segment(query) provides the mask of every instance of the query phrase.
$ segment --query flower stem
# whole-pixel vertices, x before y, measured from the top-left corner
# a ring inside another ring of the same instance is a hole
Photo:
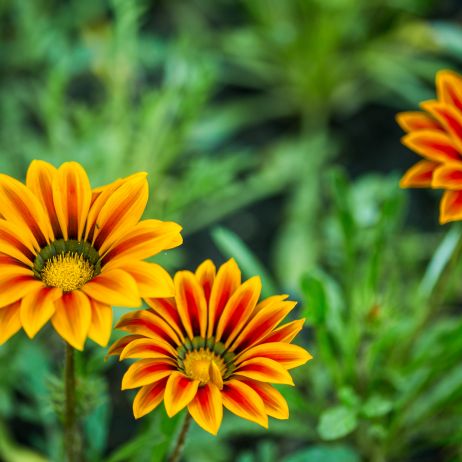
[[[67,462],[79,462],[79,448],[80,440],[78,432],[78,428],[76,418],[76,386],[75,369],[74,348],[66,343],[65,362],[65,398],[64,421],[64,443]]]
[[[192,418],[188,411],[186,415],[183,422],[181,430],[179,434],[176,442],[175,447],[168,460],[168,462],[178,462],[180,458],[182,452],[184,448],[186,437],[191,424]]]

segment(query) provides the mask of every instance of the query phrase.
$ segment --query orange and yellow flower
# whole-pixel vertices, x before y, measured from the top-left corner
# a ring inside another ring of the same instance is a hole
[[[304,320],[297,320],[279,325],[296,304],[283,295],[272,296],[258,303],[262,284],[257,276],[242,283],[240,270],[234,260],[230,260],[219,268],[218,273],[212,261],[207,260],[197,268],[196,272],[180,271],[174,276],[175,297],[170,299],[152,298],[146,299],[151,309],[127,313],[115,327],[131,333],[114,343],[108,354],[120,355],[120,359],[135,358],[140,360],[130,366],[123,378],[122,389],[141,388],[133,401],[134,417],[139,418],[152,411],[163,401],[168,415],[173,416],[186,407],[196,422],[209,433],[216,434],[221,424],[224,407],[238,416],[268,427],[268,415],[278,419],[287,419],[289,414],[287,403],[280,393],[269,383],[294,385],[289,370],[307,362],[312,357],[305,349],[290,343],[302,327]]]
[[[33,161],[27,171],[26,185],[7,175],[0,175],[0,345],[22,328],[31,339],[50,320],[56,331],[72,346],[81,350],[87,337],[104,346],[108,343],[112,328],[112,305],[140,307],[142,297],[168,297],[173,295],[174,289],[170,276],[161,266],[143,260],[161,251],[178,246],[182,241],[179,224],[154,220],[140,220],[148,200],[148,186],[145,173],[138,173],[103,187],[92,190],[85,170],[76,162],[63,163],[58,169],[43,161]]]
[[[409,188],[439,188],[445,190],[440,205],[440,223],[446,223],[452,221],[462,220],[462,77],[446,69],[437,73],[436,79],[437,99],[420,103],[424,111],[404,112],[397,115],[397,122],[407,133],[402,139],[403,144],[411,149],[424,158],[409,169],[401,180],[400,187]]]

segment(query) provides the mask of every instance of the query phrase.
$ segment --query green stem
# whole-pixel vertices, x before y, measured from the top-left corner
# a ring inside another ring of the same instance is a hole
[[[64,421],[64,443],[67,462],[79,462],[80,443],[76,415],[76,388],[75,367],[74,348],[66,343],[65,362],[65,398]]]
[[[169,458],[167,462],[178,462],[180,458],[182,452],[184,448],[186,437],[192,421],[192,417],[187,411],[184,419],[182,427],[177,439],[174,449]]]

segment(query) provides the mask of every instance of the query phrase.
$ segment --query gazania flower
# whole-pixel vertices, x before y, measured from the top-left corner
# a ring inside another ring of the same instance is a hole
[[[155,220],[140,220],[148,199],[148,187],[145,173],[139,173],[92,191],[85,170],[76,162],[65,163],[58,169],[43,161],[33,161],[28,170],[25,185],[11,177],[0,174],[0,343],[4,342],[22,327],[31,339],[50,319],[56,331],[73,347],[82,349],[87,336],[104,347],[108,342],[112,327],[112,305],[135,307],[141,305],[141,297],[155,297],[172,296],[174,291],[171,279],[162,267],[142,260],[161,251],[181,245],[180,226],[175,223]]]
[[[440,206],[440,222],[445,223],[462,219],[462,77],[453,72],[445,70],[438,72],[436,77],[437,99],[420,103],[424,112],[404,112],[397,115],[397,122],[408,133],[402,139],[403,144],[422,156],[423,160],[419,161],[406,172],[401,181],[401,187],[427,188],[425,187],[440,188],[445,190]]]
[[[120,359],[133,358],[141,359],[132,365],[123,377],[122,390],[141,387],[133,403],[134,416],[139,418],[153,410],[163,401],[168,415],[173,416],[186,407],[193,418],[206,431],[216,435],[222,421],[223,406],[238,416],[268,427],[268,415],[278,419],[287,419],[289,411],[286,401],[270,383],[294,385],[289,370],[306,362],[312,357],[306,350],[290,343],[302,327],[304,319],[279,325],[296,304],[283,295],[270,297],[258,303],[261,289],[260,278],[254,277],[241,284],[241,272],[233,259],[220,267],[217,273],[213,263],[207,259],[195,272],[181,271],[174,276],[175,297],[171,299],[149,298],[150,309],[133,312],[124,316],[116,327],[132,334],[122,338],[111,347],[109,354],[120,355]]]

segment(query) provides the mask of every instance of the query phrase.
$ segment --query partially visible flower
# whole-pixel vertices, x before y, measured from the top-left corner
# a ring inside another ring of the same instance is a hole
[[[297,304],[283,295],[272,296],[258,303],[261,289],[260,278],[254,277],[241,284],[241,273],[235,261],[231,259],[217,270],[210,259],[201,264],[195,272],[181,271],[174,276],[175,297],[171,299],[149,298],[150,309],[133,312],[124,316],[116,327],[132,334],[119,339],[111,348],[109,354],[120,355],[120,359],[133,358],[141,359],[131,365],[123,378],[122,390],[141,387],[133,403],[133,412],[137,419],[154,410],[163,400],[168,415],[173,416],[187,406],[190,414],[201,427],[212,434],[217,434],[223,415],[223,406],[238,416],[268,427],[268,415],[278,419],[288,419],[289,411],[285,398],[269,383],[294,385],[289,370],[307,362],[312,357],[305,349],[290,343],[303,326],[303,319],[279,325]]]
[[[54,328],[70,345],[81,350],[87,337],[104,346],[108,343],[112,328],[112,305],[139,307],[142,297],[166,297],[174,295],[174,288],[168,273],[160,266],[143,260],[166,249],[181,245],[180,225],[156,220],[140,220],[148,200],[148,186],[145,173],[138,173],[105,186],[92,190],[85,170],[76,162],[63,163],[58,169],[43,161],[33,161],[27,171],[26,185],[9,176],[0,173],[0,344],[6,341],[22,327],[31,339],[51,319]]]
[[[420,103],[424,112],[404,112],[397,115],[397,122],[408,133],[402,139],[402,143],[424,158],[409,169],[401,180],[400,187],[409,188],[440,188],[445,190],[440,205],[440,222],[444,223],[452,221],[462,220],[462,77],[446,69],[437,73],[436,79],[437,99]]]

